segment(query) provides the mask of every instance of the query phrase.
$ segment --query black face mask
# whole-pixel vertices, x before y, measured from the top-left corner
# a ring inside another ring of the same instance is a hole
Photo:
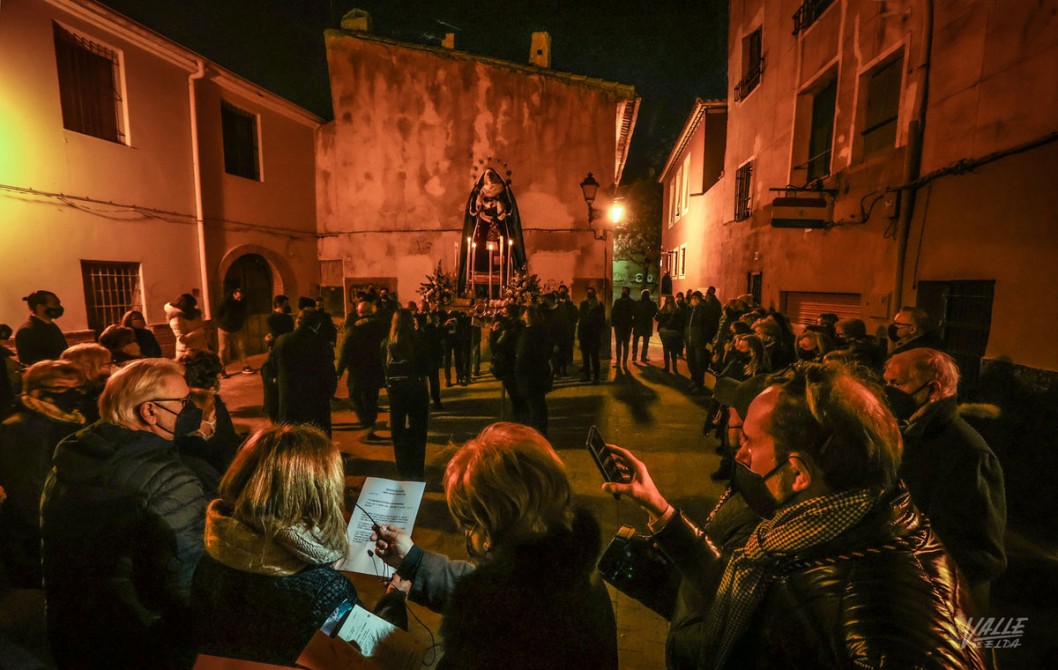
[[[887,336],[890,341],[895,342],[899,341],[900,337],[898,333],[898,329],[896,324],[890,324],[887,329]]]
[[[816,359],[818,354],[813,350],[806,350],[798,347],[797,352],[797,356],[799,360],[804,361],[812,361]]]
[[[763,476],[757,474],[744,465],[736,461],[734,476],[734,485],[747,504],[749,508],[762,518],[771,519],[774,515],[779,503],[767,488],[766,481],[774,475],[787,463],[789,459],[785,459]]]
[[[50,319],[57,319],[63,316],[64,312],[64,308],[61,306],[51,308],[46,308],[44,311],[45,315]]]
[[[158,427],[176,437],[180,437],[192,434],[200,429],[203,415],[202,410],[189,400],[180,412],[175,412],[160,404],[156,404],[156,406],[177,417],[174,426],[174,430],[170,430],[158,424]]]
[[[913,397],[930,383],[928,382],[918,387],[915,391],[908,393],[894,386],[886,386],[884,390],[887,402],[893,415],[901,422],[905,422],[909,421],[911,416],[918,410],[921,405]]]
[[[839,348],[845,348],[849,344],[847,339],[842,336],[835,336],[834,339],[835,345]]]
[[[281,311],[285,314],[289,314],[293,311],[290,305],[284,305]]]

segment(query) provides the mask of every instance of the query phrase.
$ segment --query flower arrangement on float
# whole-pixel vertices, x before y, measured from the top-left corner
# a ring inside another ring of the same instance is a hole
[[[421,284],[417,291],[430,305],[443,306],[450,304],[455,293],[455,289],[452,275],[443,270],[440,260],[433,275],[426,275],[426,281]]]
[[[538,275],[529,273],[527,266],[523,265],[513,271],[509,282],[504,286],[501,294],[500,307],[511,304],[515,304],[526,307],[537,301],[542,293],[541,285]]]

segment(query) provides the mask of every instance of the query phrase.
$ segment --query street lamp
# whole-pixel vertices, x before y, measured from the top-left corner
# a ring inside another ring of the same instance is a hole
[[[615,201],[610,208],[610,220],[616,225],[620,223],[625,213],[624,206],[619,201]]]
[[[588,221],[590,225],[596,217],[596,213],[593,206],[600,185],[595,179],[592,172],[589,172],[585,180],[580,183],[580,187],[582,190],[584,200],[588,207]]]

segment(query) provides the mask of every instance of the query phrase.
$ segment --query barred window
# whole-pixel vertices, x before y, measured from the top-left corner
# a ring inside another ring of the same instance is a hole
[[[142,311],[143,307],[140,278],[140,263],[116,262],[82,260],[81,264],[89,329],[100,332],[108,326],[119,322],[126,311],[133,309]]]
[[[256,115],[222,101],[221,106],[223,143],[225,171],[230,174],[260,181],[259,153]]]
[[[735,212],[734,219],[738,221],[744,220],[750,217],[751,191],[750,187],[751,183],[752,165],[750,161],[737,169],[736,174]]]
[[[120,59],[117,52],[53,23],[57,71],[64,128],[110,141],[124,143],[125,135],[123,124],[123,104],[120,92]]]
[[[736,101],[742,100],[760,84],[764,66],[764,59],[762,47],[762,28],[758,28],[743,38],[742,43],[742,55],[741,68],[742,77],[735,87],[735,97]]]

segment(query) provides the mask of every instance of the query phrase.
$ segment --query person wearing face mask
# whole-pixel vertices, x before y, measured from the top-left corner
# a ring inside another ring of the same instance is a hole
[[[808,361],[821,362],[826,354],[834,348],[832,339],[825,333],[816,330],[806,329],[797,339],[796,353],[798,361]]]
[[[867,335],[866,326],[862,319],[841,319],[835,325],[835,340],[836,348],[846,352],[851,360],[876,374],[880,374],[887,354],[874,338]]]
[[[122,317],[120,325],[133,329],[143,358],[158,358],[162,357],[162,351],[157,339],[152,331],[147,327],[147,323],[143,313],[137,310],[129,310]]]
[[[190,390],[177,363],[159,358],[131,362],[111,375],[99,400],[101,420],[61,441],[57,448],[41,499],[42,564],[47,612],[48,639],[57,666],[85,668],[154,668],[187,667],[192,659],[188,602],[192,572],[202,553],[206,502],[201,481],[181,460],[173,439],[201,429],[202,413],[190,400]]]
[[[41,361],[28,368],[23,375],[23,391],[20,411],[6,419],[0,426],[0,486],[7,492],[7,499],[0,508],[0,553],[12,584],[20,588],[41,588],[39,505],[41,492],[52,465],[52,454],[60,440],[86,426],[86,419],[81,410],[83,396],[84,378],[77,367],[66,361]]]
[[[203,419],[200,429],[176,437],[176,443],[183,459],[199,477],[208,496],[214,495],[222,475],[228,468],[245,436],[237,433],[229,412],[220,394],[222,373],[225,369],[218,354],[206,351],[186,353],[178,362],[184,367],[184,377],[191,391],[192,402],[202,411]]]
[[[99,343],[110,351],[113,363],[116,367],[120,367],[131,361],[143,358],[135,332],[132,328],[116,325],[110,325],[99,335]]]
[[[893,347],[890,356],[919,348],[928,348],[940,351],[944,351],[944,344],[932,321],[929,314],[923,310],[905,305],[894,317],[887,330],[887,336]]]
[[[698,653],[691,667],[728,669],[770,667],[799,668],[880,667],[983,668],[977,648],[964,644],[966,620],[958,595],[961,580],[944,548],[916,508],[897,477],[902,442],[896,422],[884,405],[879,391],[840,368],[806,364],[787,371],[784,378],[773,380],[749,405],[742,428],[735,484],[745,503],[763,519],[725,563],[701,531],[663,497],[654,484],[645,464],[625,449],[611,445],[615,459],[631,478],[628,483],[604,483],[605,492],[625,495],[648,513],[654,541],[706,601]]]
[[[16,350],[21,364],[27,366],[43,360],[57,360],[67,347],[67,340],[54,320],[63,316],[64,310],[57,295],[47,290],[37,290],[23,298],[29,307],[30,313],[28,320],[20,326],[15,335]]]
[[[1006,521],[1005,485],[1002,467],[984,438],[960,416],[957,398],[959,371],[953,359],[945,353],[930,349],[919,348],[895,355],[887,363],[884,375],[891,407],[902,424],[904,451],[900,472],[915,504],[926,516],[970,585],[975,615],[987,615],[991,584],[1007,567],[1004,540]]]
[[[574,504],[573,493],[564,466],[548,441],[533,428],[501,421],[488,427],[458,450],[445,468],[444,487],[449,510],[464,534],[471,563],[421,549],[404,530],[385,524],[374,528],[375,553],[398,571],[393,586],[408,590],[408,598],[444,615],[440,626],[446,652],[436,668],[589,668],[605,670],[618,668],[616,623],[610,598],[594,567],[600,551],[600,527],[591,512]]]

